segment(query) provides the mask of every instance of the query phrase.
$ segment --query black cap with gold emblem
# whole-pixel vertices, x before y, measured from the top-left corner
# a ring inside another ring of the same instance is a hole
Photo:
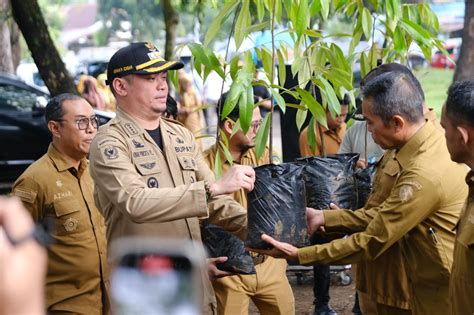
[[[151,42],[139,42],[135,43],[132,43],[128,46],[122,48],[115,53],[111,58],[108,64],[107,71],[107,79],[106,84],[110,85],[114,78],[119,78],[131,74],[148,74],[157,73],[168,70],[175,70],[183,68],[184,65],[180,62],[176,61],[166,61],[160,54],[157,48]]]

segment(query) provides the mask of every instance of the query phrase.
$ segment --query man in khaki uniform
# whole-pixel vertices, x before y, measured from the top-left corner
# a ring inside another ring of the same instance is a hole
[[[101,128],[91,147],[91,174],[96,184],[95,201],[106,218],[108,242],[112,242],[118,238],[128,236],[152,236],[164,238],[200,240],[199,218],[209,217],[211,223],[218,224],[241,237],[245,237],[246,219],[246,212],[240,205],[227,196],[220,196],[241,189],[252,190],[255,177],[253,169],[247,166],[235,166],[216,182],[197,147],[192,133],[177,122],[163,118],[168,94],[167,70],[181,68],[183,64],[173,61],[165,61],[152,43],[131,43],[118,51],[112,57],[108,65],[108,82],[117,100],[117,116]],[[215,301],[208,275],[203,275],[204,283],[207,287],[205,306],[213,308]],[[220,276],[229,274],[216,269],[215,264],[226,258],[209,259],[211,275]]]
[[[106,244],[104,219],[94,204],[93,193],[93,183],[89,173],[89,164],[86,158],[92,141],[97,132],[98,121],[92,108],[83,98],[70,94],[61,94],[51,99],[45,110],[45,117],[53,139],[46,154],[30,166],[15,182],[12,194],[19,197],[35,221],[45,226],[53,241],[48,250],[48,271],[46,281],[46,303],[48,313],[105,314],[109,310],[108,287],[108,272],[106,258]]]
[[[462,211],[460,219],[456,226],[456,241],[454,251],[454,259],[450,282],[450,287],[449,298],[451,305],[451,314],[474,314],[474,170],[474,81],[462,81],[456,82],[449,88],[447,100],[443,108],[441,122],[445,130],[445,135],[448,149],[452,160],[459,163],[464,163],[471,169],[466,178],[466,182],[469,187],[469,194],[465,206]]]
[[[283,259],[277,259],[259,254],[251,253],[254,259],[256,274],[252,275],[234,275],[213,280],[213,285],[217,300],[217,306],[218,314],[248,314],[249,302],[251,298],[261,314],[294,314],[294,296],[286,275],[287,262]],[[241,129],[232,136],[233,127],[239,118],[239,109],[237,105],[232,112],[225,118],[220,120],[219,124],[221,135],[228,139],[229,151],[233,159],[232,164],[248,165],[254,167],[269,163],[269,151],[267,147],[262,157],[257,161],[255,146],[255,138],[262,119],[258,105],[254,110],[250,128],[245,135]],[[220,172],[226,172],[231,166],[220,146],[215,144],[203,154],[211,170],[215,170],[216,155],[219,154],[222,166]],[[245,191],[242,189],[233,193],[234,199],[247,209],[247,196]],[[221,111],[225,102],[226,94],[224,94],[219,101]],[[218,117],[222,117],[219,112]]]
[[[400,247],[397,242],[376,259],[362,261],[357,264],[356,275],[356,288],[359,295],[362,312],[366,314],[410,314],[411,301],[407,276]],[[373,191],[364,207],[358,211],[341,211],[336,214],[341,218],[340,222],[344,222],[342,228],[349,229],[353,232],[359,232],[364,231],[370,221],[365,220],[361,225],[361,218],[368,218],[366,211],[380,205],[389,195],[401,170],[395,158],[396,150],[387,150],[377,164],[376,174],[374,180]],[[419,82],[407,67],[396,63],[390,63],[381,65],[369,72],[361,82],[361,88],[383,73],[397,71],[407,74],[413,81],[423,100],[423,113],[426,120],[432,122],[437,129],[442,130],[434,111],[428,108],[424,102],[424,94]],[[332,226],[326,225],[326,231],[337,231],[340,225]],[[363,117],[360,107],[355,114]],[[337,215],[333,212],[328,215]]]
[[[410,283],[411,307],[413,314],[444,314],[448,312],[448,286],[454,243],[454,229],[467,190],[461,179],[465,174],[465,168],[450,161],[442,132],[436,130],[432,123],[426,122],[423,116],[422,98],[409,75],[398,72],[390,72],[381,75],[369,83],[364,89],[363,112],[376,143],[385,149],[396,149],[394,157],[400,172],[387,198],[377,206],[365,210],[359,221],[362,231],[351,235],[346,239],[336,240],[328,244],[298,249],[288,244],[278,242],[267,236],[262,237],[278,249],[265,253],[296,259],[303,264],[322,262],[346,263],[376,259],[398,241]],[[322,225],[333,226],[345,225],[344,215],[340,215],[340,211],[325,211],[322,222],[314,209],[308,209],[309,230],[313,232]],[[373,191],[371,198],[377,198],[386,192]],[[355,224],[347,222],[349,226]]]

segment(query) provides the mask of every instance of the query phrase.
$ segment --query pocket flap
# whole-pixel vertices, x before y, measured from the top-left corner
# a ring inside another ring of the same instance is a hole
[[[141,175],[147,175],[159,173],[161,171],[159,166],[157,162],[155,161],[135,161],[134,164],[138,171]]]
[[[197,170],[197,164],[194,158],[189,156],[178,156],[179,162],[183,170]]]
[[[53,202],[55,212],[58,217],[76,212],[80,211],[80,207],[78,202],[76,200],[70,199],[68,200],[58,200]]]
[[[389,160],[383,169],[383,172],[388,175],[390,176],[394,176],[398,174],[400,172],[400,168],[397,161],[395,160]]]

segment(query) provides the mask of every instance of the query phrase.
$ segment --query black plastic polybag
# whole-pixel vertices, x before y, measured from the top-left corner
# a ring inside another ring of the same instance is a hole
[[[276,165],[271,164],[262,166],[255,168],[256,179],[253,191],[248,194],[248,233],[246,244],[249,248],[264,249],[271,248],[271,245],[261,240],[261,235],[264,233],[271,236],[277,240],[291,244],[297,247],[309,245],[307,232],[306,217],[305,186],[302,177],[302,167],[294,163],[284,163]]]
[[[357,209],[364,207],[367,201],[369,195],[372,189],[373,183],[373,178],[376,168],[376,164],[370,164],[365,168],[356,170],[354,175],[356,183],[357,191]]]
[[[335,155],[330,155],[326,157],[309,157],[297,160],[304,166],[304,178],[306,185],[306,190],[307,206],[316,209],[329,209],[329,203],[335,203],[339,208],[350,209],[357,209],[357,200],[358,202],[356,183],[354,175],[355,166],[359,156],[358,154],[339,154]]]
[[[217,268],[224,271],[227,271],[238,274],[255,274],[255,267],[252,258],[249,253],[245,248],[244,242],[234,235],[226,231],[221,227],[216,225],[210,224],[205,220],[201,225],[201,232],[202,240],[209,254],[209,256],[214,258],[224,256],[228,257],[228,260],[223,263],[217,264]]]

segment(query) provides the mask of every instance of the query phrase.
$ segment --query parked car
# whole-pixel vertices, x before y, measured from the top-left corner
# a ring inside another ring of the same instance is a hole
[[[33,162],[40,157],[46,152],[51,139],[44,117],[44,109],[50,97],[49,94],[37,88],[22,81],[16,76],[0,73],[0,187],[0,191],[5,192],[22,172]],[[98,117],[101,124],[107,123],[115,114],[96,111]]]
[[[462,40],[461,38],[451,38],[453,39],[448,39],[444,45],[444,48],[448,51],[449,55],[452,60],[449,60],[446,55],[444,55],[441,51],[437,50],[433,55],[431,61],[431,67],[436,68],[445,68],[454,69],[456,65],[455,63],[459,57]]]

